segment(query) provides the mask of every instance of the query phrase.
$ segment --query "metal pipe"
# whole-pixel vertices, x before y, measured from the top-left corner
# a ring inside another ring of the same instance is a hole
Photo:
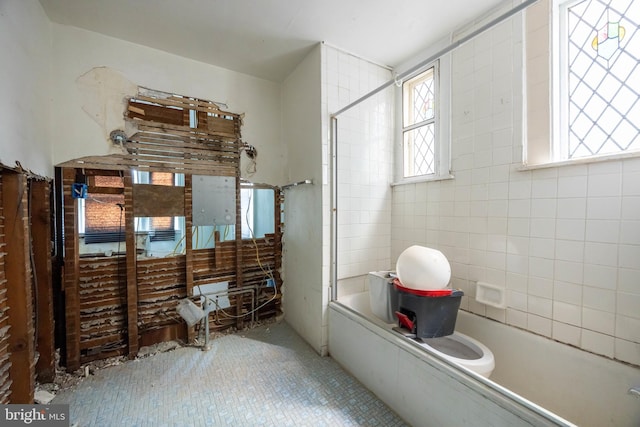
[[[330,120],[330,128],[331,182],[331,202],[330,206],[331,210],[331,228],[330,249],[331,301],[337,301],[337,241],[338,237],[337,214],[337,193],[338,189],[337,178],[337,131],[338,121],[334,114]]]
[[[331,115],[333,117],[337,116],[378,93],[390,86],[396,83],[397,80],[403,80],[405,77],[410,76],[435,61],[435,60],[448,53],[487,30],[491,28],[506,19],[525,9],[539,0],[525,0],[524,2],[513,8],[484,25],[458,40],[450,44],[408,70],[397,76],[393,79],[386,82],[380,86],[339,110]]]
[[[292,183],[282,186],[281,189],[284,190],[300,185],[307,184],[313,184],[313,181],[310,179],[305,179],[305,180]]]
[[[256,285],[234,289],[229,289],[212,292],[202,293],[193,296],[200,296],[204,297],[203,308],[206,316],[202,319],[205,323],[205,342],[203,348],[204,351],[210,350],[209,341],[210,330],[209,325],[209,314],[213,311],[218,311],[210,309],[210,306],[217,307],[217,304],[209,305],[210,300],[209,296],[213,296],[217,297],[222,296],[232,296],[250,292],[251,294],[251,319],[252,325],[255,321],[255,302],[257,291],[257,285]]]

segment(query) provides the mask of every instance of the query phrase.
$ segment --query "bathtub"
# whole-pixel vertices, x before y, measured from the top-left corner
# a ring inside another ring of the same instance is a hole
[[[490,380],[455,365],[392,331],[393,326],[385,323],[371,314],[368,292],[340,297],[338,302],[329,303],[329,354],[409,423],[415,426],[517,426],[521,425],[546,426],[640,426],[640,398],[629,393],[629,388],[640,386],[640,369],[583,351],[525,331],[459,310],[456,330],[479,340],[491,349],[496,359],[496,366]]]

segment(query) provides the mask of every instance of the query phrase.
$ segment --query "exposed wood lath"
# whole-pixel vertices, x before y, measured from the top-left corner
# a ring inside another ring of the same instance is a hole
[[[5,261],[6,249],[4,225],[5,221],[4,210],[4,206],[0,202],[0,404],[6,404],[10,403],[11,383],[9,372],[11,365],[9,347],[9,328],[7,290],[7,282],[5,272]],[[3,200],[3,177],[0,173],[0,200]]]
[[[283,193],[274,187],[274,233],[258,239],[242,239],[240,190],[241,115],[222,111],[212,102],[143,90],[127,105],[126,120],[136,130],[122,142],[122,154],[78,159],[62,164],[65,229],[65,247],[66,355],[67,368],[72,371],[85,362],[115,355],[135,356],[140,346],[177,338],[193,341],[199,327],[188,327],[176,310],[179,301],[194,294],[194,287],[228,281],[230,307],[209,317],[211,329],[216,330],[242,326],[247,321],[275,316],[280,310],[282,237],[281,210]],[[71,197],[73,183],[86,183],[90,197],[94,194],[123,194],[125,240],[116,255],[81,258],[79,253],[78,212],[77,201]],[[192,175],[226,176],[235,179],[235,240],[220,241],[219,232],[215,231],[214,248],[193,249]],[[184,251],[165,257],[139,257],[135,227],[135,217],[184,217]],[[132,170],[184,174],[184,185],[167,186],[132,183]],[[116,173],[123,177],[123,188],[103,188],[95,185],[92,177]]]
[[[187,296],[186,285],[186,256],[159,259],[149,259],[141,260],[137,263],[138,289],[138,318],[139,330],[141,335],[153,330],[183,323],[174,309],[179,301]]]
[[[58,166],[65,167],[82,167],[90,169],[116,170],[133,169],[144,171],[179,172],[190,174],[225,176],[236,176],[240,157],[241,137],[240,133],[241,115],[220,110],[215,103],[207,101],[141,89],[141,94],[130,100],[126,116],[128,123],[135,129],[122,144],[123,153],[106,156],[89,156],[63,163]],[[195,119],[190,119],[190,111],[195,111],[192,115]]]
[[[127,336],[126,283],[126,259],[122,256],[114,257],[88,258],[79,259],[79,283],[78,290],[79,312],[79,347],[81,360],[84,362],[107,357],[127,354]]]

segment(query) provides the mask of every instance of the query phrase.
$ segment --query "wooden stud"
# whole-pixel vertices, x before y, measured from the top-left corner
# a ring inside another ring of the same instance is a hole
[[[30,208],[31,216],[31,234],[34,265],[34,276],[37,307],[37,349],[39,356],[36,366],[37,379],[43,383],[53,382],[55,375],[55,356],[53,303],[51,226],[51,209],[50,204],[51,186],[48,181],[40,180],[34,180],[30,181],[31,189]]]
[[[124,173],[125,202],[124,204],[125,216],[126,262],[126,296],[127,318],[128,350],[128,354],[129,358],[133,358],[137,355],[139,347],[138,324],[138,305],[137,282],[137,273],[136,266],[137,260],[135,230],[135,219],[133,209],[133,194],[131,173]]]
[[[239,170],[236,176],[236,216],[235,233],[236,263],[235,267],[236,281],[236,288],[243,288],[243,280],[242,267],[243,269],[242,233],[241,190],[241,182]],[[244,320],[242,316],[243,298],[241,293],[236,300],[236,312],[238,316],[237,318],[236,325],[238,329],[242,329],[244,324]]]
[[[33,402],[35,383],[35,373],[34,369],[35,355],[33,315],[31,284],[30,250],[29,243],[28,186],[27,179],[24,175],[16,173],[8,173],[3,175],[3,198],[2,203],[4,207],[6,244],[5,266],[6,272],[10,332],[9,347],[10,355],[11,403],[29,404]]]
[[[193,293],[193,280],[194,276],[193,267],[193,234],[192,230],[193,224],[192,199],[192,175],[185,175],[184,198],[185,235],[185,277],[186,295],[190,297]],[[187,333],[189,343],[193,342],[195,339],[195,327],[189,327]]]
[[[65,296],[66,349],[67,356],[66,363],[67,371],[76,371],[80,366],[80,311],[78,277],[79,279],[79,259],[78,228],[77,224],[78,218],[78,209],[77,200],[72,197],[72,185],[75,181],[76,175],[76,169],[70,168],[63,168],[63,174],[64,234],[64,244],[65,250],[63,271],[64,275],[63,289]]]

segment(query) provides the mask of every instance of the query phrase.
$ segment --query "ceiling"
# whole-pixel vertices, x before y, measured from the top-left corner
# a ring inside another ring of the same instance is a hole
[[[397,66],[450,32],[500,4],[504,0],[403,0],[396,2],[384,0],[121,0],[39,0],[53,22],[82,28],[235,71],[278,82],[282,82],[316,44],[321,41],[383,65]]]

